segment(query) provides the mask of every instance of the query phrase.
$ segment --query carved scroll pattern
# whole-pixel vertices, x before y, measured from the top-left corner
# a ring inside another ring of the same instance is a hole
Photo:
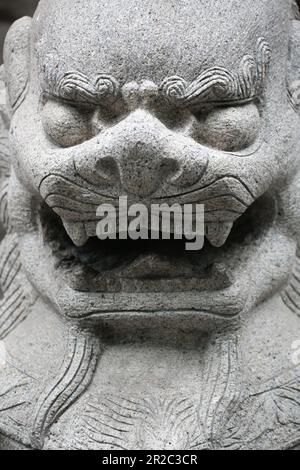
[[[234,450],[241,450],[245,449],[254,450],[266,449],[275,450],[281,450],[290,449],[300,443],[300,367],[294,369],[288,370],[278,377],[271,380],[255,390],[245,399],[240,403],[231,419],[227,422],[226,431],[222,443],[222,448]]]
[[[5,338],[10,331],[26,318],[30,306],[34,300],[34,297],[27,287],[21,274],[21,264],[17,236],[10,232],[8,206],[8,194],[10,170],[10,160],[8,139],[9,117],[6,109],[5,92],[3,82],[1,78],[3,67],[0,71],[0,220],[1,230],[7,232],[0,246],[0,286],[3,297],[0,302],[0,339]]]
[[[226,420],[231,416],[241,397],[242,393],[242,384],[240,370],[240,361],[238,343],[238,339],[234,334],[226,340],[219,339],[210,347],[206,351],[204,380],[202,388],[201,403],[198,414],[198,424],[201,430],[200,435],[204,437],[204,442],[199,441],[194,444],[194,448],[200,448],[215,449],[220,448],[223,437]]]
[[[47,77],[47,80],[50,85],[50,94],[58,97],[64,100],[72,102],[97,105],[99,102],[108,101],[114,102],[117,98],[120,90],[120,86],[117,80],[109,75],[101,74],[96,75],[92,80],[82,73],[78,72],[69,72],[59,77]],[[56,86],[52,86],[54,82]]]
[[[4,71],[3,66],[0,69],[0,221],[4,226],[6,230],[8,227],[7,198],[8,186],[8,182],[10,174],[10,157],[8,137],[9,127],[9,117],[7,112],[5,91],[3,77]]]
[[[0,433],[26,446],[30,447],[30,438],[28,430],[24,421],[26,421],[25,417],[29,416],[30,412],[30,393],[35,384],[32,378],[18,370],[14,368],[10,368],[9,373],[6,380],[1,379],[0,386]]]
[[[225,342],[221,340],[206,351],[206,371],[202,376],[201,397],[185,396],[179,393],[164,398],[160,396],[135,396],[113,395],[91,396],[77,409],[76,426],[70,426],[71,431],[61,444],[63,448],[101,450],[160,449],[204,450],[217,449],[242,450],[249,449],[288,449],[296,446],[300,441],[300,370],[296,368],[284,372],[277,377],[250,390],[241,391],[242,383],[239,364],[238,340],[232,336]],[[56,445],[61,446],[57,440]]]
[[[21,272],[21,262],[17,235],[11,233],[8,209],[8,193],[10,173],[10,161],[8,139],[9,118],[6,113],[5,92],[0,73],[0,220],[6,232],[0,246],[0,282],[3,298],[0,302],[0,339],[5,338],[9,332],[25,319],[36,296],[27,290],[27,284]],[[55,379],[46,386],[36,405],[34,419],[33,429],[31,441],[34,448],[41,448],[46,434],[54,421],[84,392],[91,381],[99,354],[99,340],[92,334],[86,331],[79,331],[71,326],[70,331],[67,353],[61,370]],[[13,406],[25,406],[26,402],[18,403]],[[0,414],[2,410],[2,395],[1,397]],[[100,87],[100,80],[97,86]]]
[[[53,422],[59,418],[67,409],[70,405],[74,403],[87,388],[93,376],[100,353],[99,344],[99,338],[92,333],[79,331],[74,327],[70,327],[69,336],[66,355],[59,373],[52,381],[48,381],[45,386],[35,407],[32,436],[32,445],[35,449],[43,447],[45,437]]]
[[[94,396],[90,397],[84,405],[81,411],[79,420],[69,438],[69,446],[73,449],[116,449],[120,450],[137,449],[208,449],[220,447],[224,429],[227,421],[238,404],[240,385],[238,343],[237,337],[233,334],[225,339],[217,339],[217,343],[206,351],[205,357],[206,367],[201,386],[201,397],[185,396],[182,393],[152,396],[144,396],[104,395],[98,398]]]
[[[249,55],[244,56],[241,62],[239,73],[235,74],[222,67],[214,67],[202,72],[198,78],[189,84],[182,78],[177,76],[166,78],[161,86],[161,90],[167,99],[178,106],[182,107],[199,105],[200,103],[232,101],[246,101],[258,97],[264,86],[267,72],[271,57],[271,50],[268,44],[264,38],[260,38],[257,43],[256,52],[255,56]]]
[[[292,275],[286,288],[282,294],[282,298],[284,302],[289,309],[295,313],[300,316],[300,249],[298,248],[293,271]]]
[[[0,249],[0,283],[3,294],[3,298],[0,302],[0,340],[4,339],[16,326],[26,318],[29,308],[32,303],[29,292],[26,289],[20,272],[21,268],[20,256],[17,238],[15,235],[6,235],[4,240],[2,241]]]

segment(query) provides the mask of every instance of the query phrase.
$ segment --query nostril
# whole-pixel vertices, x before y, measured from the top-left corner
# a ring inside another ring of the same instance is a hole
[[[159,165],[159,170],[160,174],[164,179],[167,178],[172,178],[179,171],[180,167],[180,165],[178,161],[172,158],[167,158],[167,157],[162,159]]]
[[[180,159],[179,168],[176,174],[172,177],[169,180],[172,185],[181,188],[186,188],[191,186],[197,183],[202,177],[206,171],[208,164],[208,153],[202,150],[190,148],[188,153],[186,157]]]
[[[115,160],[111,157],[105,157],[101,158],[96,162],[95,169],[100,176],[104,179],[110,182],[115,182],[120,179],[119,178],[119,172],[117,164]]]

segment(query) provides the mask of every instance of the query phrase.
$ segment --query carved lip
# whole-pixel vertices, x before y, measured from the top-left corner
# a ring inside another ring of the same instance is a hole
[[[166,202],[170,205],[175,203],[183,205],[196,203],[205,205],[206,221],[211,222],[229,221],[233,222],[244,213],[255,200],[255,196],[245,182],[233,175],[229,174],[216,178],[204,186],[177,194],[167,191],[168,195],[155,195],[148,201],[141,201],[134,198],[128,197],[128,204],[142,202],[147,205]],[[98,206],[105,203],[118,205],[118,199],[122,192],[122,188],[116,187],[113,193],[112,187],[107,194],[83,180],[78,174],[68,175],[67,179],[63,173],[52,172],[40,184],[41,195],[49,207],[64,220],[71,223],[80,222],[87,224],[87,228],[95,219],[96,210]]]
[[[228,249],[240,231],[238,220],[246,213],[245,218],[255,198],[250,189],[242,180],[231,174],[216,177],[205,185],[175,196],[170,195],[162,199],[158,194],[150,201],[143,201],[147,206],[152,203],[185,204],[203,204],[205,209],[206,237],[208,241],[201,252],[189,252],[185,250],[186,240],[136,241],[100,241],[96,236],[96,208],[105,202],[117,204],[118,200],[111,197],[110,201],[94,187],[86,187],[76,174],[69,175],[67,181],[63,174],[53,172],[41,182],[40,191],[45,203],[44,225],[49,236],[45,241],[51,244],[56,264],[66,281],[75,291],[88,292],[121,293],[160,293],[217,291],[229,288],[235,281],[228,257]],[[138,201],[128,198],[128,205]],[[233,237],[229,236],[229,243],[225,243],[232,230]]]
[[[185,241],[171,240],[151,241],[101,241],[96,238],[92,238],[81,247],[76,247],[64,229],[61,219],[50,209],[46,205],[41,212],[41,219],[45,241],[51,249],[55,267],[66,283],[74,292],[84,292],[90,295],[94,293],[101,293],[114,295],[147,294],[165,295],[187,293],[197,296],[202,292],[223,292],[231,288],[236,284],[237,276],[237,269],[249,252],[247,248],[253,242],[257,243],[262,233],[269,229],[274,219],[275,211],[270,210],[270,197],[264,196],[254,203],[235,223],[227,241],[221,248],[215,248],[207,240],[202,252],[185,252]]]

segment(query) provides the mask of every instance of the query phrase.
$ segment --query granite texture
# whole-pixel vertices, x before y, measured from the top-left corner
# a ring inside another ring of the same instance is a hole
[[[300,16],[296,2],[288,0],[205,0],[141,0],[51,0],[41,0],[33,19],[25,17],[13,24],[6,38],[0,92],[0,216],[6,232],[0,247],[0,282],[3,294],[0,304],[0,341],[5,355],[0,371],[0,447],[20,449],[198,449],[257,450],[298,448],[300,441],[300,212],[299,138],[300,132]],[[206,244],[200,252],[186,252],[179,241],[151,240],[147,243],[120,240],[100,241],[96,236],[96,207],[107,202],[116,205],[119,196],[126,196],[131,203],[204,204]]]

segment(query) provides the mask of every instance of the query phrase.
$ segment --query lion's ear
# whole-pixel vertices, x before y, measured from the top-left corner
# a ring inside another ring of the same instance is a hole
[[[295,110],[299,111],[300,107],[300,23],[299,19],[295,19],[291,21],[291,28],[289,50],[289,61],[287,73],[287,82],[289,97],[291,103]],[[297,9],[299,16],[299,8],[298,11]]]
[[[4,46],[5,81],[8,94],[9,103],[12,110],[14,112],[22,102],[26,93],[29,77],[29,56],[32,19],[28,17],[24,17],[13,24],[10,29],[7,35]]]

